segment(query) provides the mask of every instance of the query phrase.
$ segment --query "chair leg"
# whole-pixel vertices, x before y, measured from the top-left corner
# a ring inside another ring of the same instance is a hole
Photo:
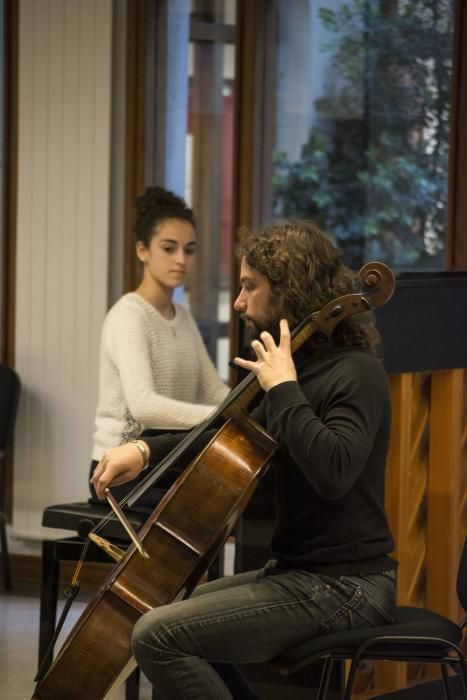
[[[359,655],[352,659],[351,665],[344,693],[343,700],[351,700],[352,696],[353,688],[357,671],[362,657]]]
[[[467,667],[463,658],[459,655],[460,667],[446,664],[441,664],[445,694],[448,700],[457,700],[458,696],[456,687],[453,693],[453,691],[451,682],[449,680],[449,668],[453,669],[454,673],[451,677],[451,681],[454,679],[459,679],[462,684],[464,700],[467,700]]]
[[[327,657],[324,662],[323,669],[321,674],[320,681],[316,697],[316,700],[325,700],[327,696],[328,687],[334,663],[334,659]]]
[[[467,664],[465,660],[465,657],[461,657],[460,660],[461,674],[463,682],[465,695],[466,699],[467,700]]]
[[[222,577],[224,575],[225,555],[225,551],[223,547],[213,561],[208,569],[207,574],[207,580],[212,581]]]
[[[140,671],[138,666],[130,675],[126,680],[125,689],[125,700],[138,700],[139,696],[140,678]]]
[[[453,700],[453,697],[450,689],[448,668],[445,664],[441,664],[441,668],[444,688],[444,693],[447,700]]]
[[[11,591],[12,589],[11,570],[6,531],[6,519],[3,513],[0,511],[0,532],[1,552],[3,575],[3,583],[5,590]]]
[[[56,556],[56,547],[54,541],[44,540],[42,546],[41,587],[40,610],[39,641],[39,666],[40,666],[47,651],[50,642],[54,634],[56,623],[56,615],[58,595],[59,571],[59,562]],[[48,668],[52,662],[53,650],[50,650],[49,657]]]

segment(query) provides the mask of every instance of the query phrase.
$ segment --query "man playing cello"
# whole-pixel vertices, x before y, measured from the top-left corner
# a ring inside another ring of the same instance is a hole
[[[279,446],[273,461],[276,504],[276,526],[271,545],[274,558],[258,571],[236,574],[199,586],[190,598],[157,608],[144,614],[135,625],[132,641],[133,655],[161,698],[208,700],[254,697],[235,665],[269,661],[287,648],[308,638],[347,629],[391,623],[395,601],[396,561],[390,557],[394,544],[387,522],[384,504],[385,466],[389,440],[391,408],[387,378],[378,356],[378,337],[371,312],[350,316],[340,322],[329,342],[317,348],[305,342],[292,359],[289,329],[336,297],[357,291],[356,276],[343,264],[342,255],[312,222],[292,221],[267,227],[257,235],[243,234],[239,244],[241,290],[233,306],[253,334],[251,359],[234,358],[237,365],[256,374],[265,396],[250,415],[274,437]],[[132,443],[106,451],[91,480],[99,496],[104,499],[106,486],[120,484],[138,476],[147,462],[141,450]],[[144,439],[143,448],[152,466],[173,443],[166,437]]]

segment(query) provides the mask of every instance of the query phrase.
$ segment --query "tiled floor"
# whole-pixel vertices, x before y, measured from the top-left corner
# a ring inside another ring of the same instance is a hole
[[[30,700],[35,686],[34,679],[37,669],[39,617],[39,602],[38,587],[14,582],[14,589],[11,593],[7,593],[0,589],[0,696],[1,700]],[[73,604],[58,641],[57,648],[66,637],[74,623],[82,612],[86,604],[85,599],[81,602],[77,599]],[[140,700],[150,700],[152,692],[143,677],[141,683]],[[112,694],[111,700],[124,700],[124,687]]]

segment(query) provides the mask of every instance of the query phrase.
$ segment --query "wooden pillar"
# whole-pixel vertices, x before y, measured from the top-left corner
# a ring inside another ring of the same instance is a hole
[[[390,382],[393,416],[390,445],[387,463],[386,490],[386,504],[389,522],[396,544],[394,555],[399,562],[397,603],[406,602],[407,592],[409,588],[409,544],[407,534],[407,523],[409,519],[408,499],[409,495],[409,469],[411,449],[412,403],[412,392],[413,374],[408,374],[390,375]],[[375,688],[382,688],[386,690],[401,688],[407,684],[407,672],[405,663],[392,664],[375,663],[374,684]]]

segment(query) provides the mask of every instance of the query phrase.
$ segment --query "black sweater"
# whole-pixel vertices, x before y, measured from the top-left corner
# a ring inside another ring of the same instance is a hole
[[[328,348],[324,351],[296,360],[299,382],[285,382],[271,389],[251,415],[279,442],[279,448],[274,457],[276,512],[277,523],[272,542],[272,549],[281,569],[297,568],[332,575],[376,573],[396,566],[395,561],[388,556],[394,545],[388,526],[384,505],[385,481],[385,467],[390,431],[390,402],[387,378],[381,362],[366,352],[352,348]],[[157,462],[174,441],[148,437],[151,450],[151,463]]]
[[[385,465],[389,440],[391,411],[387,378],[380,361],[364,351],[351,348],[334,348],[304,359],[298,366],[299,382],[288,382],[278,385],[268,392],[254,415],[279,442],[280,448],[274,459],[277,525],[271,544],[280,568],[302,568],[312,571],[336,575],[374,573],[395,567],[395,561],[385,555],[393,550],[394,543],[388,527],[384,504],[385,486]]]

